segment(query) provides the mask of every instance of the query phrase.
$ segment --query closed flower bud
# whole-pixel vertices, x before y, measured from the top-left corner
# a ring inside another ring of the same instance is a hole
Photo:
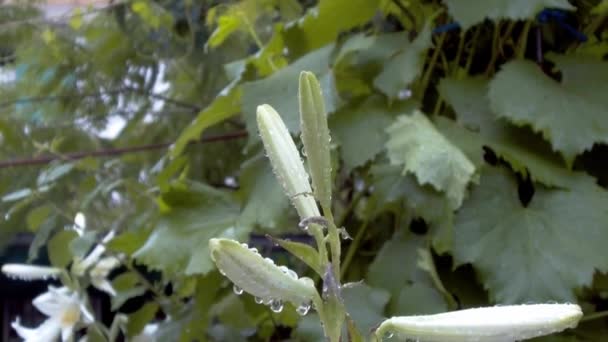
[[[279,115],[270,105],[260,105],[257,109],[257,121],[259,130],[265,149],[278,179],[287,195],[292,201],[301,219],[320,215],[318,208],[312,194],[308,176],[306,172],[299,153],[289,132]]]
[[[299,104],[301,124],[301,137],[305,150],[312,181],[315,197],[320,201],[322,208],[329,208],[331,203],[331,173],[330,150],[330,138],[325,107],[320,85],[314,74],[310,72],[303,71],[300,75],[299,84]]]
[[[265,303],[281,303],[281,301],[290,301],[297,307],[304,304],[309,304],[317,294],[313,281],[309,278],[304,277],[300,278],[295,272],[283,266],[278,266],[270,259],[264,258],[254,249],[250,249],[246,245],[230,239],[213,239],[209,240],[209,245],[211,257],[221,273],[230,279],[234,284],[237,293],[244,291],[256,297]]]
[[[395,335],[402,339],[414,340],[421,342],[463,342],[467,341],[488,342],[507,342],[523,340],[559,332],[569,328],[575,328],[582,315],[581,309],[578,305],[570,304],[535,304],[533,305],[522,305],[504,306],[470,309],[431,315],[395,317],[386,320],[376,329],[376,336],[381,339],[382,337]]]

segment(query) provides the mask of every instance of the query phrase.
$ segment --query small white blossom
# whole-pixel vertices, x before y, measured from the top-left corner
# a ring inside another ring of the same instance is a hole
[[[72,269],[75,274],[79,275],[83,275],[86,271],[89,268],[98,261],[106,250],[105,244],[114,238],[115,234],[115,230],[112,230],[102,239],[102,243],[97,245],[84,259],[79,260],[75,260]]]
[[[114,269],[120,265],[120,260],[115,257],[105,257],[98,261],[89,273],[92,285],[98,289],[107,293],[113,296],[116,296],[116,292],[107,278],[110,272]]]
[[[78,294],[65,287],[57,288],[49,286],[48,291],[40,295],[33,300],[33,304],[39,311],[48,316],[47,320],[36,328],[28,328],[21,325],[19,317],[11,324],[19,336],[27,342],[46,341],[52,341],[61,336],[62,341],[66,341],[71,340],[73,335],[76,324],[82,321],[86,323],[90,323],[94,321],[93,315],[87,309]]]

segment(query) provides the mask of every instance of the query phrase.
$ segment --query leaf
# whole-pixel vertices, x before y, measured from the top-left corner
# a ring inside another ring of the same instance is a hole
[[[333,43],[312,52],[302,57],[290,65],[261,80],[243,83],[242,110],[247,129],[250,134],[250,139],[258,139],[255,120],[257,106],[264,103],[271,105],[282,117],[290,132],[297,133],[300,129],[299,125],[300,121],[298,113],[298,91],[299,75],[302,70],[307,70],[315,74],[319,80],[322,89],[327,111],[331,113],[337,109],[341,104],[335,91],[333,76],[330,69],[330,56],[333,49]]]
[[[47,245],[47,250],[50,262],[52,266],[59,268],[63,268],[67,266],[72,260],[72,254],[70,248],[68,248],[70,242],[74,240],[77,236],[76,232],[67,230],[63,230],[56,233],[49,241]]]
[[[431,47],[432,42],[431,37],[431,28],[430,23],[427,23],[424,28],[412,42],[403,46],[401,51],[392,57],[389,61],[385,63],[384,68],[374,80],[374,86],[390,98],[394,98],[401,97],[400,93],[404,91],[409,91],[408,87],[420,74],[422,71],[426,50]]]
[[[267,236],[272,239],[273,243],[277,244],[299,259],[314,270],[319,276],[324,277],[324,271],[322,267],[321,260],[319,254],[316,249],[311,246],[307,244],[271,237]]]
[[[403,286],[396,300],[395,309],[389,313],[394,316],[411,315],[418,315],[433,314],[447,311],[448,307],[444,299],[438,290],[428,285],[418,283],[414,283]]]
[[[37,181],[37,185],[40,187],[46,184],[51,183],[65,176],[74,168],[75,164],[73,163],[66,163],[64,164],[55,164],[44,170],[39,174]]]
[[[175,157],[180,155],[189,142],[200,139],[203,132],[206,128],[223,121],[228,118],[239,113],[240,109],[241,87],[230,82],[222,91],[209,106],[200,112],[194,120],[179,136],[171,150],[171,155]]]
[[[36,232],[41,225],[45,222],[52,212],[52,206],[48,204],[36,207],[28,212],[26,220],[28,228],[31,232]]]
[[[576,186],[572,190],[548,189],[538,185],[529,205],[524,208],[519,199],[516,180],[504,170],[489,167],[481,178],[481,183],[471,192],[470,197],[456,215],[454,238],[454,256],[457,263],[471,263],[476,267],[485,286],[496,301],[502,303],[513,303],[529,301],[575,301],[573,289],[590,285],[595,269],[605,272],[608,268],[608,257],[604,243],[608,237],[606,226],[608,215],[605,205],[608,201],[608,193],[596,185],[591,177],[576,177]]]
[[[127,332],[128,336],[132,337],[140,333],[144,328],[144,326],[153,320],[159,308],[157,304],[153,302],[149,302],[144,304],[140,309],[133,313],[128,316],[127,328]]]
[[[11,202],[20,200],[30,196],[33,192],[31,189],[27,188],[22,188],[24,189],[17,190],[3,196],[2,199],[3,202]]]
[[[608,142],[608,99],[605,95],[608,90],[608,62],[600,62],[587,57],[560,56],[554,58],[563,75],[563,81],[559,83],[544,75],[540,68],[530,61],[518,60],[507,63],[491,82],[488,94],[492,110],[499,116],[503,117],[518,125],[529,125],[536,131],[541,133],[551,144],[554,150],[561,152],[567,163],[571,165],[575,156],[590,148],[597,142]]]
[[[524,175],[530,175],[531,179],[550,186],[568,187],[573,173],[565,168],[560,157],[551,151],[549,146],[541,139],[525,129],[518,128],[511,126],[503,119],[497,117],[492,111],[486,93],[489,81],[482,78],[467,78],[461,79],[448,78],[441,80],[439,86],[440,94],[453,108],[457,115],[457,121],[465,127],[459,127],[448,119],[434,121],[440,131],[464,151],[473,161],[472,153],[477,159],[476,166],[483,164],[482,153],[482,145],[489,146],[499,156],[509,163],[514,170]]]
[[[575,7],[570,4],[567,0],[444,0],[448,8],[448,12],[458,23],[465,30],[474,25],[483,21],[487,18],[496,21],[503,19],[519,20],[532,19],[539,12],[546,7],[568,10],[575,10]]]
[[[348,312],[358,328],[362,332],[368,332],[382,321],[385,317],[383,316],[384,308],[388,302],[390,296],[387,290],[371,287],[364,283],[352,283],[350,284],[345,284],[342,289],[342,295]]]
[[[243,24],[242,16],[237,13],[226,13],[226,14],[219,16],[217,20],[217,26],[214,30],[209,37],[207,42],[212,49],[220,45],[233,33],[240,29]]]
[[[419,183],[424,184],[431,184],[435,189],[445,192],[452,208],[457,208],[461,205],[468,184],[473,178],[475,167],[463,153],[440,133],[436,129],[432,123],[419,111],[415,111],[412,115],[399,117],[387,130],[389,136],[389,140],[386,145],[391,163],[398,165],[404,164],[404,173],[411,172],[416,176]]]
[[[151,268],[162,271],[170,275],[185,273],[186,275],[205,274],[213,269],[213,264],[209,256],[208,242],[211,238],[221,236],[239,236],[246,233],[245,229],[236,225],[239,211],[237,204],[223,193],[203,184],[191,182],[187,184],[176,184],[162,195],[161,199],[168,205],[167,212],[161,216],[155,228],[143,246],[136,251],[133,256]]]
[[[242,164],[242,170],[239,179],[240,188],[238,193],[244,197],[244,205],[239,220],[239,224],[248,226],[252,229],[257,226],[262,229],[272,231],[281,229],[280,223],[284,221],[284,217],[289,208],[289,200],[286,196],[276,178],[268,161],[263,156],[259,156],[251,160],[247,161]]]
[[[378,5],[378,0],[333,0],[331,1],[320,1],[318,6],[308,10],[305,16],[301,18],[292,25],[288,26],[284,34],[288,49],[291,56],[299,57],[308,52],[316,50],[329,43],[335,41],[339,34],[369,21],[375,15]],[[304,68],[300,70],[310,70]]]

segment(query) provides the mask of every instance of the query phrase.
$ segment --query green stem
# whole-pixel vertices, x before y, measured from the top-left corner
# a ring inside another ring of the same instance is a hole
[[[443,44],[448,33],[443,33],[439,38],[426,70],[421,81],[420,92],[422,95],[423,100],[424,98],[424,94],[426,93],[426,89],[428,85],[430,78],[434,69]]]
[[[468,74],[471,64],[472,66],[473,56],[474,58],[477,42],[477,40],[480,34],[481,30],[478,26],[475,31],[472,38],[471,43],[471,51],[469,52],[465,66],[465,73]]]
[[[494,29],[493,31],[492,48],[491,57],[489,62],[485,71],[485,74],[488,75],[493,69],[495,63],[498,56],[498,52],[500,44],[500,23],[498,22],[493,25]]]
[[[530,21],[526,21],[523,30],[519,39],[516,57],[522,60],[525,56],[529,32],[531,28],[532,22]]]
[[[580,322],[584,322],[594,320],[603,318],[608,317],[608,311],[599,311],[601,312],[596,312],[592,314],[586,315],[580,320]]]
[[[339,227],[343,226],[345,221],[348,216],[356,206],[362,197],[364,193],[365,192],[357,192],[353,197],[348,206],[336,221],[336,225]]]
[[[608,12],[604,12],[595,18],[584,30],[585,35],[589,36],[592,35],[603,22],[608,14]]]
[[[342,267],[342,272],[341,277],[344,277],[353,258],[356,252],[367,229],[368,225],[368,221],[363,221],[359,228],[353,241],[349,247],[343,262]]]
[[[452,63],[452,66],[450,72],[453,76],[457,72],[462,54],[464,49],[464,45],[465,39],[464,35],[459,36],[459,41],[456,55]]]
[[[333,215],[330,208],[323,207],[323,212],[328,222],[328,238],[330,247],[332,264],[335,276],[338,281],[340,278],[340,271],[341,249],[341,245],[340,236],[336,225],[334,221]]]

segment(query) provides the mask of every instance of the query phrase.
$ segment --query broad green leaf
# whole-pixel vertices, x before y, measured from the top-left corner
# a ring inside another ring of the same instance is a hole
[[[551,186],[567,187],[573,173],[565,168],[560,157],[551,151],[549,146],[538,137],[524,129],[511,126],[503,119],[497,117],[492,111],[486,96],[488,81],[482,78],[466,78],[462,79],[446,78],[441,81],[439,85],[440,94],[452,107],[457,115],[457,120],[463,127],[459,127],[448,119],[434,121],[440,131],[463,150],[472,159],[471,154],[478,158],[477,167],[482,163],[482,146],[489,146],[499,156],[508,162],[514,170],[525,175],[530,175],[532,180]]]
[[[171,155],[175,157],[180,155],[189,142],[200,139],[202,134],[205,129],[226,119],[239,113],[240,109],[241,87],[233,83],[228,85],[208,107],[201,111],[191,124],[181,133],[171,150]]]
[[[541,133],[551,144],[554,150],[561,152],[569,166],[578,154],[590,149],[595,143],[608,142],[608,99],[605,95],[608,90],[608,62],[600,62],[587,57],[562,56],[554,58],[563,75],[562,82],[557,82],[545,75],[539,67],[530,61],[518,60],[507,63],[491,82],[488,94],[492,110],[499,116],[503,117],[518,125],[529,125],[536,131]]]
[[[217,20],[217,26],[211,34],[208,39],[208,43],[211,48],[214,48],[220,45],[233,33],[239,30],[244,25],[243,20],[243,15],[239,13],[226,13],[226,14],[219,16]]]
[[[47,169],[43,170],[38,176],[37,183],[39,187],[46,184],[53,182],[61,178],[66,175],[74,168],[75,164],[73,163],[65,163],[63,164],[56,164],[52,165]]]
[[[152,302],[148,302],[142,306],[139,310],[129,315],[128,319],[127,328],[127,332],[128,336],[132,337],[140,333],[143,329],[145,325],[149,323],[154,319],[159,308],[158,304]]]
[[[181,185],[175,187],[163,194],[162,199],[168,206],[167,210],[159,219],[158,223],[143,246],[136,251],[133,256],[151,268],[162,271],[167,274],[172,275],[184,273],[188,275],[205,274],[213,269],[213,264],[209,255],[208,242],[211,238],[220,236],[239,237],[246,233],[246,229],[237,225],[239,210],[238,205],[225,194],[202,184],[188,183],[188,189],[183,189]]]
[[[251,226],[253,228],[257,226],[263,230],[281,230],[281,224],[285,219],[286,213],[290,207],[289,202],[275,176],[270,165],[265,158],[258,157],[242,164],[242,170],[239,179],[240,188],[239,192],[244,198],[244,205],[239,220],[239,224]]]
[[[364,283],[357,283],[345,284],[342,289],[342,295],[348,312],[358,328],[363,333],[369,332],[384,319],[384,308],[388,302],[390,295],[385,289],[371,287]]]
[[[329,43],[334,41],[340,33],[347,31],[352,28],[367,23],[376,13],[378,4],[378,0],[334,0],[330,1],[320,1],[317,7],[309,9],[305,16],[288,26],[284,34],[288,49],[290,55],[298,57],[303,55],[308,52],[316,50]]]
[[[576,9],[566,0],[444,0],[448,8],[449,13],[465,30],[474,25],[483,21],[487,18],[496,21],[502,19],[520,20],[527,19],[532,19],[539,12],[546,7],[568,10]]]
[[[404,165],[403,173],[412,172],[420,184],[431,184],[435,189],[445,192],[452,208],[458,208],[462,203],[468,183],[472,180],[475,173],[475,167],[462,151],[445,138],[421,112],[416,111],[411,115],[402,115],[387,129],[389,140],[386,145],[391,164]]]
[[[38,229],[47,219],[52,213],[53,209],[51,205],[46,204],[38,207],[34,208],[28,212],[26,220],[27,221],[28,229],[33,232],[36,232]]]
[[[408,284],[402,287],[394,305],[394,309],[389,314],[395,316],[433,314],[447,311],[448,307],[440,292],[436,289],[428,285],[420,283],[414,283],[412,284]]]
[[[454,256],[457,263],[472,263],[494,300],[500,303],[513,303],[529,301],[575,301],[574,289],[591,284],[595,269],[605,272],[608,268],[608,257],[604,243],[608,237],[606,226],[608,215],[605,204],[608,200],[608,192],[598,187],[590,177],[575,177],[576,186],[569,190],[551,190],[538,185],[528,207],[523,206],[519,199],[516,180],[507,172],[497,168],[488,168],[481,178],[481,182],[472,192],[469,198],[458,212],[455,219],[454,246]]]
[[[424,63],[424,56],[428,48],[430,48],[432,43],[431,36],[431,27],[428,22],[424,28],[412,42],[401,46],[402,50],[393,56],[389,61],[384,64],[384,68],[374,80],[374,86],[390,98],[400,98],[402,92],[412,92],[409,88],[410,84],[421,74]]]
[[[272,241],[280,246],[299,259],[314,270],[318,275],[322,277],[324,275],[324,271],[322,267],[321,260],[319,254],[316,249],[311,246],[307,244],[271,237]]]
[[[66,267],[72,260],[73,257],[70,248],[68,248],[69,245],[77,236],[76,232],[67,230],[63,230],[56,233],[49,241],[47,245],[47,252],[52,266],[60,268]]]
[[[271,105],[282,117],[289,130],[294,133],[299,132],[298,97],[298,91],[299,75],[302,70],[307,70],[313,73],[318,77],[322,89],[327,111],[333,113],[341,104],[336,94],[333,77],[330,68],[330,56],[333,49],[333,43],[304,56],[288,66],[263,79],[244,83],[242,87],[243,92],[242,99],[242,109],[244,118],[251,139],[258,139],[255,121],[257,106],[264,103]]]

